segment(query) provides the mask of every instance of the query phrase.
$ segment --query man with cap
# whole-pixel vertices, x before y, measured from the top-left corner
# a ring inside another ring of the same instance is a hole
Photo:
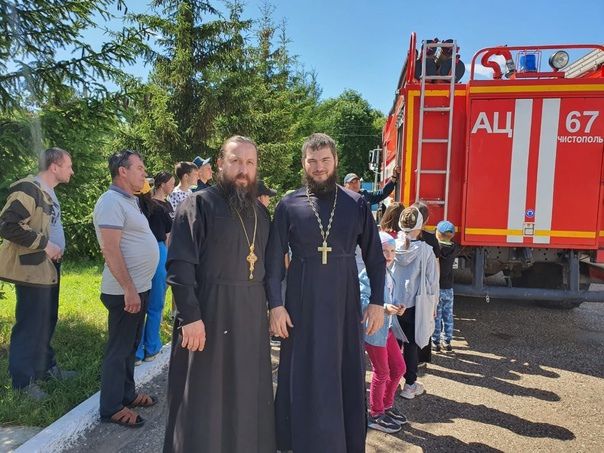
[[[192,191],[195,192],[202,190],[209,187],[208,181],[212,179],[213,174],[211,164],[211,158],[205,159],[197,155],[193,161],[193,163],[198,167],[198,176],[197,187],[193,188]]]
[[[377,204],[389,196],[393,192],[399,177],[401,167],[397,166],[393,169],[393,173],[388,183],[380,190],[374,191],[370,191],[361,188],[361,181],[359,176],[354,173],[347,174],[344,179],[344,187],[355,192],[360,194],[366,201],[370,205]]]
[[[346,175],[343,182],[345,188],[354,192],[359,193],[369,206],[376,204],[387,198],[393,191],[397,183],[401,167],[397,166],[393,169],[393,173],[388,183],[380,190],[370,192],[365,189],[361,189],[361,181],[358,175],[354,173],[350,173]],[[359,274],[365,267],[359,246],[358,246],[355,252],[355,259]]]
[[[257,197],[261,204],[268,208],[270,202],[270,198],[276,195],[277,191],[266,186],[263,180],[259,180],[257,184]]]

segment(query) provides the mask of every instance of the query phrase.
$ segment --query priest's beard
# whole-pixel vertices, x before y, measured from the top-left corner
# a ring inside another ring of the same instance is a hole
[[[257,186],[255,177],[253,180],[242,174],[237,175],[234,179],[226,178],[223,172],[219,172],[217,178],[217,185],[223,193],[226,198],[229,205],[234,209],[240,212],[244,212],[252,209],[255,204],[257,196]],[[236,178],[243,178],[244,176],[247,180],[247,186],[241,186],[236,183]]]
[[[336,187],[337,177],[337,169],[334,169],[333,173],[324,181],[320,182],[315,181],[312,176],[305,172],[303,177],[303,181],[308,187],[310,192],[317,196],[320,196],[334,191]]]

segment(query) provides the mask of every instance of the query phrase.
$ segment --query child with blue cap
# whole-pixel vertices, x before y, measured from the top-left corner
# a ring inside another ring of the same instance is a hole
[[[440,269],[440,287],[439,302],[437,308],[435,322],[435,328],[432,338],[433,347],[435,352],[440,352],[443,347],[447,351],[452,351],[452,347],[451,343],[453,334],[453,306],[454,302],[453,279],[453,269],[455,258],[459,255],[460,249],[459,245],[453,242],[453,238],[455,234],[455,227],[451,221],[443,220],[437,224],[436,231],[436,237],[439,243],[440,249],[440,257],[439,261]],[[441,347],[441,335],[443,336],[444,343]]]

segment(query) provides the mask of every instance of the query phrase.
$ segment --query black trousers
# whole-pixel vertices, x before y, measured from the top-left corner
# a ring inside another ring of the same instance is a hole
[[[108,310],[108,338],[101,373],[100,408],[100,417],[109,417],[133,401],[136,396],[134,379],[135,353],[141,338],[143,325],[148,301],[149,290],[139,294],[141,301],[141,310],[137,313],[131,313],[124,311],[125,304],[124,295],[115,295],[101,294],[101,300]]]
[[[12,380],[12,384],[15,389],[20,389],[37,380],[45,378],[48,370],[56,365],[55,354],[51,346],[51,342],[58,319],[60,272],[60,264],[56,263],[58,282],[55,286],[37,287],[15,284],[16,296],[15,323],[12,329],[9,350],[9,370]]]
[[[413,385],[417,379],[418,357],[420,350],[415,341],[415,307],[413,307],[405,310],[402,316],[398,316],[399,323],[409,342],[404,345],[403,354],[406,366],[405,380],[406,384]]]

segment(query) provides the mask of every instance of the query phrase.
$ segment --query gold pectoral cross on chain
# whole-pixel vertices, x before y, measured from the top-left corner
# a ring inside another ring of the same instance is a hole
[[[322,264],[327,264],[327,254],[332,251],[332,247],[328,247],[326,240],[324,240],[322,244],[322,246],[318,247],[318,251],[322,254]]]
[[[252,280],[253,278],[253,274],[255,266],[255,264],[258,259],[254,252],[254,244],[251,244],[249,248],[250,252],[246,258],[246,260],[249,264],[249,268],[250,272],[249,279]]]

